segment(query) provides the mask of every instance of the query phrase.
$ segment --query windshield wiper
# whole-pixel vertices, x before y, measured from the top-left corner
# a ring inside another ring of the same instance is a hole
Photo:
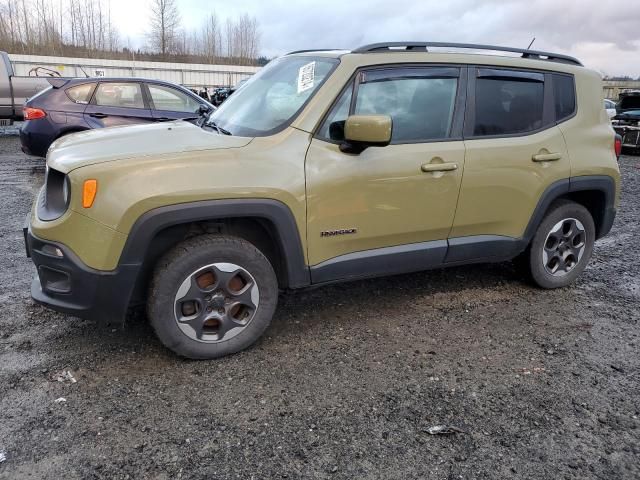
[[[217,125],[214,121],[210,120],[203,122],[203,126],[205,126],[210,127],[214,129],[220,134],[229,135],[231,137],[232,133],[225,129]]]

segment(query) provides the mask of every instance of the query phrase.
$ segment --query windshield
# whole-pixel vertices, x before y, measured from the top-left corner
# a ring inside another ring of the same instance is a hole
[[[213,126],[226,133],[242,136],[266,136],[275,133],[288,125],[329,75],[338,63],[337,59],[302,56],[298,57],[282,57],[271,62],[257,73],[244,85],[232,95],[215,111],[208,118],[204,125]]]

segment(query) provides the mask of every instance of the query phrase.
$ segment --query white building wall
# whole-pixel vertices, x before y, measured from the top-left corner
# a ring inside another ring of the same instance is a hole
[[[169,81],[191,87],[235,86],[241,79],[249,77],[259,70],[259,67],[227,65],[193,64],[118,60],[41,56],[31,55],[9,54],[16,76],[29,76],[29,72],[36,67],[44,67],[59,72],[62,77],[84,77],[83,69],[89,76],[126,77],[139,77]]]

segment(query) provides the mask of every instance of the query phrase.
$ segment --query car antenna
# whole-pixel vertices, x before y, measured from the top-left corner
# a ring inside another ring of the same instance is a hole
[[[89,76],[86,72],[81,65],[77,65],[85,75],[86,78],[89,78]]]
[[[527,50],[529,50],[535,41],[536,40],[536,36],[535,38],[534,36],[530,43],[528,47],[527,46]]]

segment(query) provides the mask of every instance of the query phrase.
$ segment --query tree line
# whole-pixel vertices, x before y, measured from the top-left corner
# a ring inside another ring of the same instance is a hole
[[[183,27],[176,0],[149,0],[149,14],[145,46],[134,49],[123,42],[121,33],[114,24],[109,0],[0,0],[0,49],[12,53],[80,57],[100,57],[114,59],[232,64],[249,65],[264,64],[266,59],[259,57],[260,39],[259,26],[256,18],[246,13],[236,18],[221,18],[213,11],[207,14],[200,27],[190,30]]]

